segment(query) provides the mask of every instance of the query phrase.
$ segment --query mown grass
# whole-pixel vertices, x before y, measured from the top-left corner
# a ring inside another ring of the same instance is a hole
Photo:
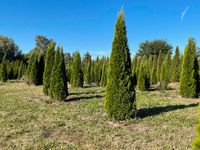
[[[197,106],[200,99],[181,99],[176,90],[160,91],[137,92],[137,106],[138,108],[137,119],[128,120],[119,122],[108,119],[104,111],[104,105],[103,100],[105,88],[95,87],[90,87],[74,89],[69,88],[70,95],[65,102],[54,101],[43,95],[41,86],[38,87],[26,85],[25,83],[10,82],[5,84],[0,83],[0,149],[86,149],[109,149],[152,150],[168,149],[183,150],[191,149],[192,140],[194,139],[196,125],[198,121],[198,115]]]

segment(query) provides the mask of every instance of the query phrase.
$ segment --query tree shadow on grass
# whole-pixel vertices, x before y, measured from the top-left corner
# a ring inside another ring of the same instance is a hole
[[[166,112],[173,111],[175,110],[188,108],[193,107],[197,107],[199,103],[194,103],[196,104],[182,105],[172,105],[160,107],[146,108],[142,108],[138,110],[136,115],[138,119],[139,118],[144,118],[146,117],[158,115]]]
[[[72,93],[74,92],[68,94],[71,95],[76,95],[89,94],[100,94],[106,92],[104,91],[87,91],[89,92],[84,92],[74,93],[76,92]]]
[[[74,97],[66,99],[65,102],[73,102],[82,100],[93,99],[98,98],[102,98],[105,96],[101,95],[95,95],[91,96],[86,96]]]

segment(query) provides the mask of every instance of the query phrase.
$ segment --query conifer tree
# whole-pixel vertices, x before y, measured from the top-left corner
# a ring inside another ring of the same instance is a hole
[[[158,58],[157,63],[157,74],[156,72],[157,76],[157,79],[160,83],[160,76],[162,67],[162,63],[163,59],[162,50],[161,51],[160,49]]]
[[[199,119],[199,122],[196,129],[197,136],[193,142],[192,149],[193,150],[199,150],[200,148],[200,110],[198,110],[199,112],[199,117],[198,115]]]
[[[199,69],[197,60],[196,55],[196,44],[194,40],[195,39],[189,38],[188,43],[185,49],[183,58],[182,69],[180,83],[180,95],[183,97],[191,98],[195,98],[198,97],[199,87],[199,76],[198,71]]]
[[[175,54],[172,60],[172,70],[171,81],[176,82],[180,81],[180,77],[181,71],[180,73],[181,69],[181,63],[179,51],[179,47],[177,45],[176,49]]]
[[[51,76],[53,66],[54,62],[55,45],[53,42],[50,42],[46,51],[46,55],[45,66],[43,77],[43,91],[45,95],[49,95],[50,86]]]
[[[1,68],[1,79],[3,82],[7,82],[7,64],[5,63],[7,63],[6,59],[7,55],[5,54],[2,61]]]
[[[55,56],[54,63],[51,75],[50,88],[50,96],[55,99],[60,100],[64,100],[68,95],[67,79],[66,74],[64,58],[62,47],[58,47],[56,50]]]
[[[86,84],[90,84],[91,82],[91,70],[92,60],[90,55],[89,52],[87,52],[84,57],[83,62],[84,77],[84,80]]]
[[[30,78],[30,83],[36,85],[40,84],[39,83],[39,77],[38,70],[39,72],[38,67],[38,56],[35,52],[34,56],[34,60],[31,67]]]
[[[72,87],[82,87],[83,85],[83,72],[81,66],[81,57],[79,52],[78,51],[74,53],[72,68],[72,71],[70,83]]]
[[[161,75],[160,80],[162,90],[163,89],[167,89],[168,83],[169,85],[171,74],[170,76],[171,70],[170,71],[171,65],[171,60],[170,51],[168,51],[167,55],[165,57],[164,61],[162,65],[161,71]]]
[[[157,82],[157,78],[156,74],[157,70],[157,58],[156,54],[153,58],[153,65],[151,73],[151,82],[152,84],[156,84]]]
[[[112,50],[109,62],[109,66],[107,78],[107,82],[105,98],[105,109],[109,116],[118,120],[128,119],[129,118],[135,114],[136,110],[135,96],[135,92],[133,80],[131,73],[131,61],[126,32],[126,28],[123,11],[121,11],[118,16],[116,24],[115,29],[114,39],[112,45]]]
[[[105,63],[103,64],[102,73],[100,85],[101,87],[105,87],[107,83],[107,64]]]
[[[23,74],[23,63],[21,61],[18,71],[18,79],[21,79]]]
[[[39,58],[38,65],[38,85],[42,85],[43,83],[43,76],[45,64],[44,60],[44,56],[42,53]]]
[[[94,79],[96,84],[99,85],[101,80],[102,69],[101,66],[101,62],[98,57],[97,57],[95,61],[94,72]]]
[[[91,83],[94,83],[95,81],[94,76],[94,72],[95,68],[94,70],[95,66],[94,60],[92,60],[91,71]]]
[[[148,70],[147,60],[146,56],[144,56],[140,65],[140,68],[138,78],[138,89],[141,91],[145,91],[149,89],[150,87],[150,78]]]
[[[26,79],[28,84],[30,84],[31,80],[31,75],[30,77],[31,70],[33,63],[35,55],[35,53],[32,53],[28,63],[28,66],[26,72]]]
[[[134,57],[132,63],[132,73],[134,85],[135,87],[137,84],[137,70],[136,72],[137,68],[137,57]]]

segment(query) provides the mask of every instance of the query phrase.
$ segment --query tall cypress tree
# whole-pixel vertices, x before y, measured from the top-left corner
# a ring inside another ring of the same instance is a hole
[[[62,47],[58,47],[56,51],[54,63],[53,68],[51,75],[50,90],[50,96],[55,99],[60,100],[64,100],[68,95],[67,79],[66,74],[64,58]]]
[[[49,95],[50,86],[50,82],[52,70],[54,62],[55,45],[53,42],[52,42],[50,43],[49,43],[46,53],[45,67],[43,77],[43,91],[45,95]]]
[[[170,75],[171,71],[170,69],[171,67],[171,60],[170,51],[168,51],[167,55],[165,57],[164,61],[162,65],[161,74],[160,81],[162,90],[163,89],[167,89],[167,87],[170,81],[171,73]]]
[[[23,62],[20,62],[20,65],[18,71],[18,79],[21,79],[23,74]]]
[[[131,61],[126,32],[126,27],[124,17],[124,13],[121,11],[118,16],[116,24],[115,29],[114,39],[112,45],[112,50],[109,63],[109,66],[107,78],[107,82],[105,98],[105,109],[109,116],[118,120],[128,119],[129,118],[133,115],[134,115],[136,111],[135,92],[133,80],[131,73]]]
[[[176,82],[180,81],[181,67],[181,62],[180,57],[179,48],[177,45],[176,49],[175,54],[172,60],[172,70],[171,81]]]
[[[44,56],[42,53],[39,58],[38,67],[38,85],[42,85],[43,83],[43,76],[45,64],[44,60]]]
[[[157,82],[157,78],[156,74],[157,70],[157,57],[156,54],[153,58],[153,66],[151,72],[151,84],[156,84]]]
[[[28,66],[26,72],[26,79],[28,84],[30,84],[31,79],[30,75],[32,66],[34,61],[35,53],[31,53],[31,54],[30,58],[28,62]]]
[[[157,63],[157,74],[156,72],[157,76],[157,79],[160,83],[160,78],[162,66],[163,57],[162,53],[162,49],[161,51],[160,49],[158,58]]]
[[[150,78],[148,68],[147,62],[148,64],[146,56],[144,56],[140,65],[140,68],[138,78],[138,89],[142,91],[145,91],[149,89],[150,87]]]
[[[107,64],[105,63],[103,64],[102,73],[100,85],[101,87],[105,87],[107,83]]]
[[[91,70],[92,60],[90,55],[89,52],[87,52],[84,57],[83,64],[84,76],[84,80],[86,84],[90,84],[91,82]]]
[[[198,71],[199,69],[197,60],[196,55],[196,44],[194,40],[195,39],[189,38],[188,43],[188,44],[185,49],[183,58],[182,69],[180,83],[180,93],[182,97],[193,98],[194,98],[198,97],[199,87],[199,76]]]
[[[31,67],[30,78],[30,83],[32,84],[39,85],[39,76],[38,71],[39,73],[38,66],[38,54],[35,53],[34,56],[34,60]]]
[[[7,64],[5,63],[7,63],[6,59],[7,55],[5,54],[2,61],[1,68],[1,79],[3,82],[7,82]]]
[[[138,63],[137,61],[137,57],[134,57],[132,63],[132,74],[134,82],[133,80],[134,84],[135,87],[137,84],[137,70],[136,72],[137,68],[137,63]]]
[[[72,67],[72,71],[70,83],[72,87],[82,87],[83,85],[83,72],[81,66],[81,57],[79,52],[75,52],[74,54]]]

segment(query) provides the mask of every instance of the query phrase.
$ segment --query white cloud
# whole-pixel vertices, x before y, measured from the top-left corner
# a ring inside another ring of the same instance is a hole
[[[182,22],[187,12],[189,11],[190,7],[188,5],[181,14],[181,20]]]

